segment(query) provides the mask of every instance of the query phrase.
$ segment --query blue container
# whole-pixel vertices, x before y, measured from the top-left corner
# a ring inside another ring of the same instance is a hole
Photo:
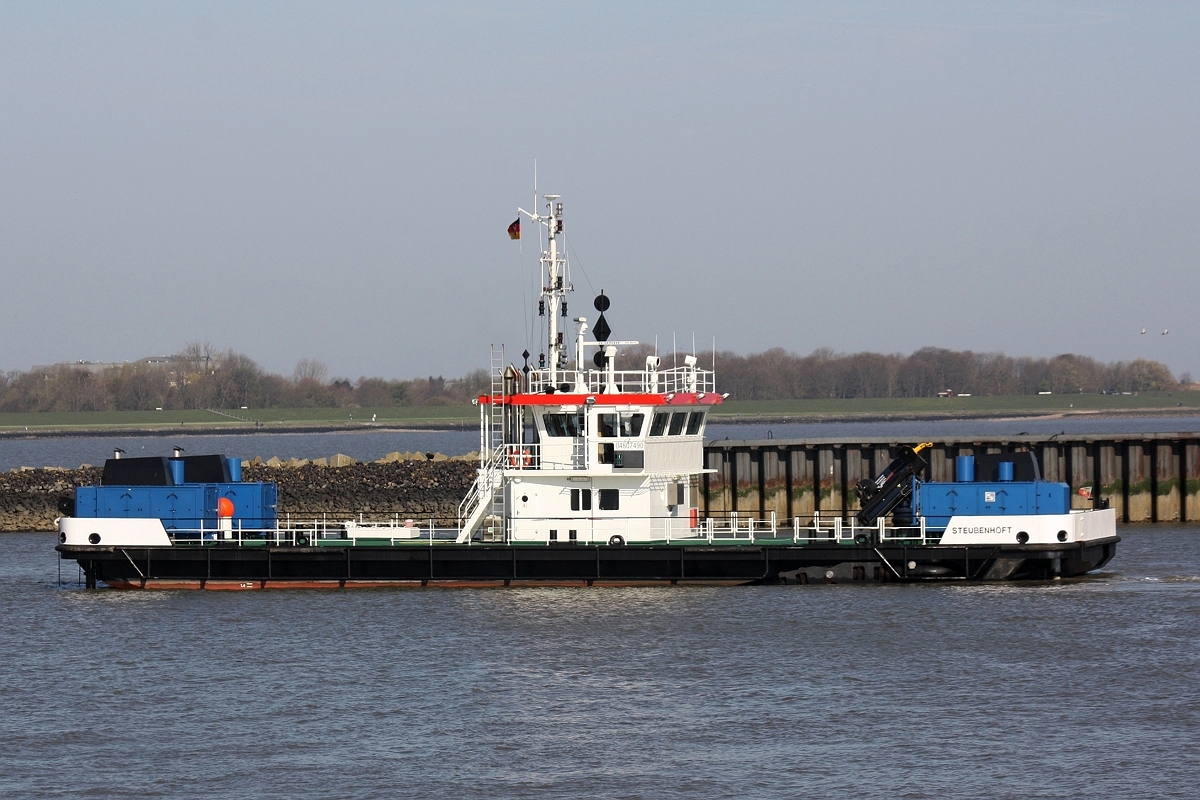
[[[934,530],[944,528],[952,516],[1006,516],[1036,514],[1065,514],[1070,512],[1070,492],[1067,484],[1042,481],[1029,482],[977,482],[969,484],[944,482],[919,483],[913,488],[913,512],[925,518],[927,527]]]
[[[219,497],[226,497],[234,504],[233,529],[261,529],[274,527],[277,519],[277,486],[273,483],[227,483],[187,484],[180,486],[89,486],[76,488],[76,518],[158,518],[170,530],[216,529],[218,523],[217,506]]]
[[[1014,478],[1014,467],[1013,462],[999,462],[997,465],[997,477],[1000,482],[1012,482]]]
[[[955,478],[956,482],[965,483],[975,482],[975,460],[973,455],[961,455],[956,457],[955,462]]]

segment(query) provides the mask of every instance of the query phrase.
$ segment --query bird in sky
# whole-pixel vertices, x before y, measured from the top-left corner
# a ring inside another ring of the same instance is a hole
[[[1163,336],[1168,335],[1169,331],[1169,329],[1165,329],[1161,332]]]
[[[1144,335],[1147,333],[1147,330],[1144,328],[1141,329],[1141,334]]]

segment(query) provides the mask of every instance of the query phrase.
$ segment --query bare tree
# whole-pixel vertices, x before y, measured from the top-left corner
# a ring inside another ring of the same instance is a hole
[[[310,358],[303,358],[297,363],[293,375],[293,379],[296,383],[311,382],[322,384],[326,381],[328,374],[328,368],[324,363],[316,359]]]

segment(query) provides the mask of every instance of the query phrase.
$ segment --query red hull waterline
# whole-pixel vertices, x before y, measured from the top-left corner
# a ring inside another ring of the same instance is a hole
[[[402,580],[381,581],[361,580],[284,580],[148,579],[130,580],[111,579],[103,581],[107,587],[120,590],[148,590],[171,591],[181,590],[250,591],[293,589],[410,589],[431,588],[454,589],[506,588],[556,588],[680,586],[735,586],[749,583],[743,580],[530,580]]]

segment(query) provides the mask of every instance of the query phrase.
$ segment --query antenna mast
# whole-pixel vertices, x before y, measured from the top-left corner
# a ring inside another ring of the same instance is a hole
[[[545,200],[546,214],[532,213],[519,208],[518,211],[546,228],[548,239],[547,248],[543,250],[540,261],[542,283],[539,306],[539,310],[546,314],[548,323],[547,384],[557,387],[559,383],[559,374],[566,371],[567,353],[560,318],[564,321],[567,317],[566,294],[574,289],[571,284],[565,250],[560,252],[557,239],[563,231],[563,204],[559,201],[560,195],[548,194],[541,197]]]

